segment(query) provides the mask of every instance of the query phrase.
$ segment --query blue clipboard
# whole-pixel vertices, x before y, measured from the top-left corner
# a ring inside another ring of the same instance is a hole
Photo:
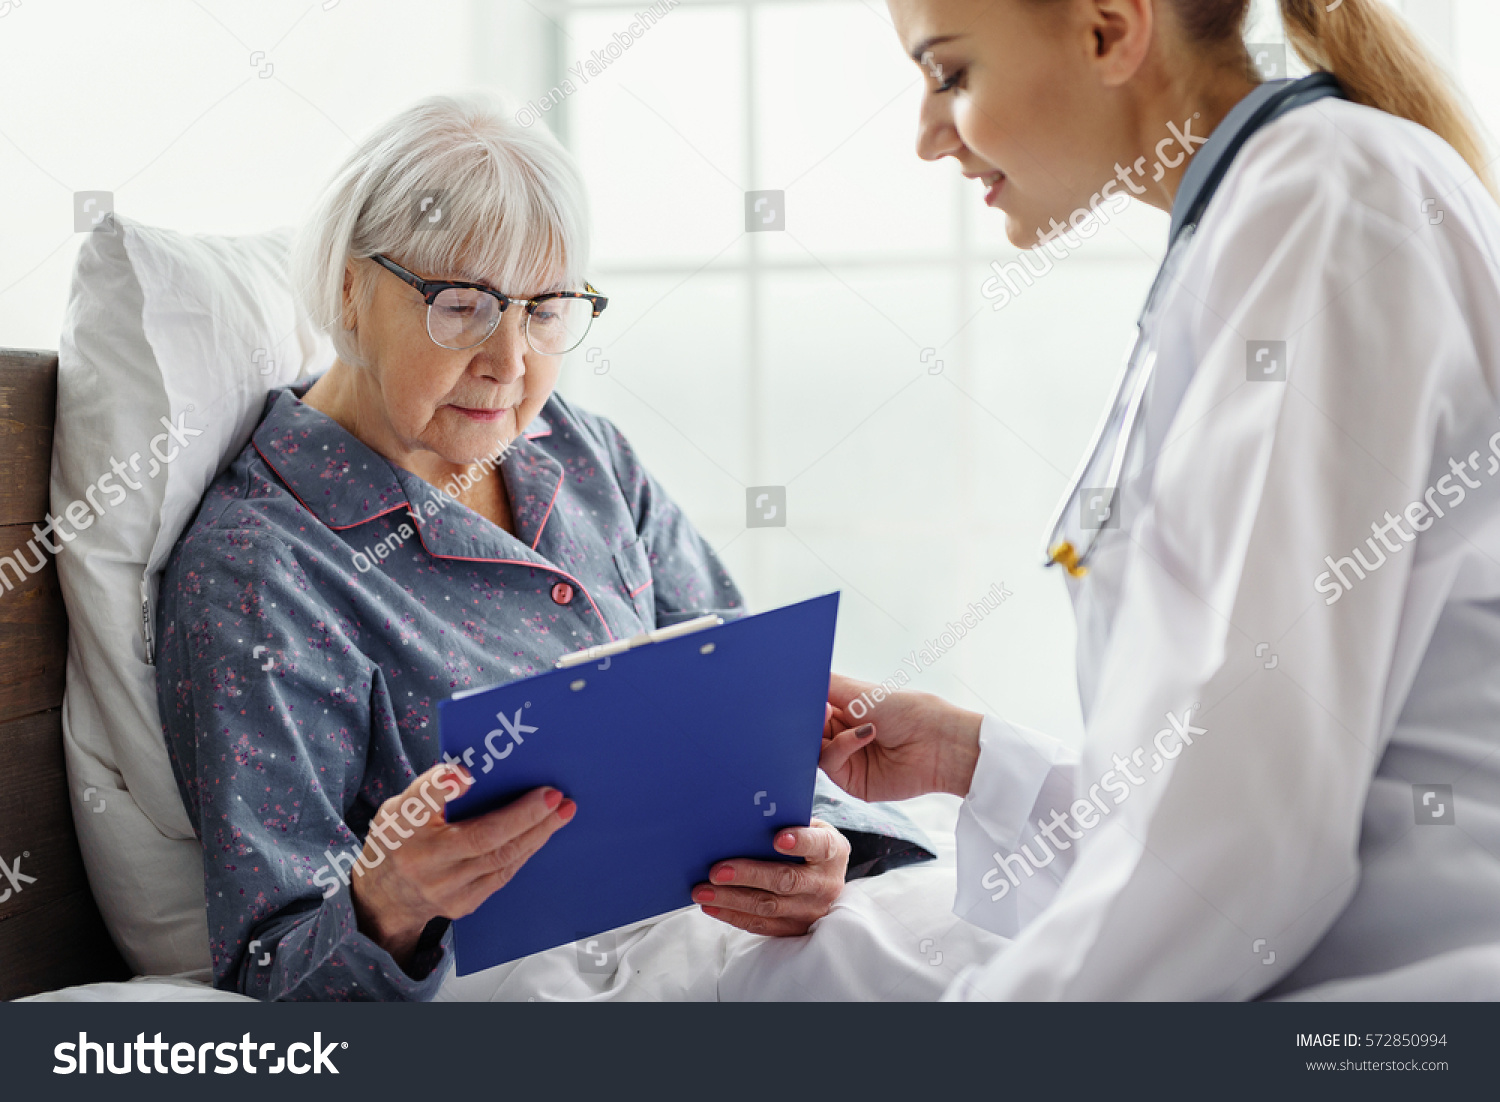
[[[552,785],[577,802],[576,816],[475,912],[453,923],[458,974],[464,975],[690,905],[691,887],[706,880],[712,863],[732,856],[789,861],[771,847],[776,829],[809,822],[824,719],[838,601],[837,592],[592,661],[445,700],[437,705],[443,757],[464,760],[477,783],[447,807],[449,822],[466,819],[499,807],[538,785]]]

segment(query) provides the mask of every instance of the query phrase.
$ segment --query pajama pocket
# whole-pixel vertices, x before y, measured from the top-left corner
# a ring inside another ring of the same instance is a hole
[[[648,628],[655,626],[654,593],[648,552],[642,539],[638,538],[612,554],[623,594],[632,604],[637,614]]]

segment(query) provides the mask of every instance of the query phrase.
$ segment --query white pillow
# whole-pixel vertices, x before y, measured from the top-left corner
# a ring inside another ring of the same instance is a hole
[[[212,479],[241,451],[259,418],[268,391],[325,369],[334,357],[331,345],[297,310],[286,273],[291,229],[238,238],[189,236],[116,218],[114,230],[87,234],[80,248],[59,346],[58,398],[51,473],[52,516],[63,518],[71,504],[76,520],[65,524],[57,563],[70,625],[62,719],[75,822],[94,897],[127,963],[139,974],[167,975],[209,968],[202,856],[171,771],[158,714],[154,666],[146,662],[144,598],[153,616],[160,571]]]

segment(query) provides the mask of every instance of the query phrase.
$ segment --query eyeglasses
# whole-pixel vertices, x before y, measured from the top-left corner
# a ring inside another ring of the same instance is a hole
[[[478,283],[424,280],[383,255],[376,254],[368,257],[419,291],[427,305],[426,329],[430,337],[438,346],[454,350],[468,349],[483,343],[492,335],[510,304],[523,305],[526,311],[525,334],[530,348],[542,355],[560,356],[576,348],[584,340],[593,320],[605,309],[608,299],[586,282],[586,292],[551,292],[528,299],[511,297]]]

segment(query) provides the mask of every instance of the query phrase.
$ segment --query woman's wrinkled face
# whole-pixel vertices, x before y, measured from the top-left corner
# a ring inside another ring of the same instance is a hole
[[[542,408],[556,384],[562,357],[537,354],[525,337],[526,307],[513,303],[502,314],[500,324],[486,341],[470,349],[452,350],[437,345],[426,332],[427,306],[417,289],[368,259],[352,262],[371,270],[363,275],[375,281],[369,310],[359,317],[360,349],[369,366],[362,371],[361,416],[381,418],[383,425],[361,427],[362,433],[373,429],[393,445],[410,453],[430,452],[450,464],[465,465],[494,454],[519,435]],[[423,279],[462,279],[455,274],[420,271],[393,255],[393,260]],[[528,297],[544,289],[496,288],[513,296]]]
[[[887,0],[903,48],[921,68],[926,87],[920,113],[917,152],[925,160],[955,157],[964,175],[979,180],[986,203],[1005,213],[1007,237],[1017,246],[1037,245],[1037,230],[1050,235],[1053,219],[1063,225],[1113,174],[1113,158],[1104,152],[1122,146],[1120,104],[1099,79],[1096,36],[1088,4],[1073,0]]]

